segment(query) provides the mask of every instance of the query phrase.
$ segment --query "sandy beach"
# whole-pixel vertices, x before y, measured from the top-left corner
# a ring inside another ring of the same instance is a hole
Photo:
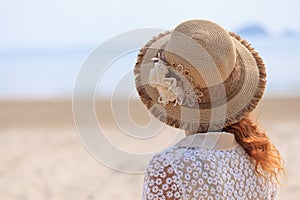
[[[143,174],[133,174],[120,172],[109,168],[94,159],[87,151],[82,144],[77,133],[72,114],[72,102],[67,100],[44,100],[42,101],[0,101],[0,144],[1,148],[0,155],[2,159],[0,166],[0,199],[7,200],[64,200],[68,199],[77,200],[115,199],[122,200],[137,200],[141,198]],[[300,99],[270,99],[264,99],[256,111],[257,116],[261,124],[280,151],[286,163],[287,171],[287,176],[282,179],[282,185],[279,189],[277,199],[284,199],[295,200],[300,198],[300,184],[298,168],[300,164],[300,135],[298,131],[300,127]],[[111,110],[110,102],[100,101],[96,105],[98,119],[112,135],[111,139],[125,147],[134,146],[141,148],[138,144],[122,144],[122,139],[112,136],[115,131],[113,117]],[[129,106],[129,111],[132,111],[132,118],[143,125],[147,120],[143,114],[145,110],[139,103]]]

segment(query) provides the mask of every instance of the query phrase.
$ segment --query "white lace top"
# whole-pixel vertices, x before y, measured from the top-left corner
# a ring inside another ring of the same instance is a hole
[[[244,150],[235,140],[233,135],[229,133],[220,132],[218,133],[201,133],[185,137],[179,143],[156,155],[151,159],[146,170],[145,174],[143,192],[143,199],[159,200],[172,199],[189,199],[193,200],[200,199],[239,199],[243,200],[250,199],[257,199],[262,200],[275,199],[276,193],[276,185],[256,174],[254,162],[250,161],[248,154]]]

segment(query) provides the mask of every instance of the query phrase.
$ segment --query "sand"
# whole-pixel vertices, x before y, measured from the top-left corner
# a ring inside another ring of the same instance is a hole
[[[63,200],[70,199],[75,200],[111,199],[126,200],[141,199],[142,183],[143,174],[133,174],[116,171],[107,167],[99,162],[85,149],[80,140],[73,121],[71,101],[66,100],[40,101],[0,101],[0,144],[1,148],[0,155],[1,159],[0,168],[0,199],[7,200],[51,200]],[[300,183],[299,174],[297,170],[300,165],[300,136],[298,132],[300,125],[300,99],[273,99],[264,99],[257,110],[256,114],[261,124],[280,151],[286,163],[288,175],[281,180],[283,184],[279,189],[277,199],[300,199]],[[122,148],[128,148],[132,151],[150,150],[162,148],[164,146],[142,145],[134,140],[128,143],[124,141],[123,137],[118,137],[117,130],[111,114],[110,102],[102,101],[97,103],[96,108],[98,118],[102,125],[109,134],[112,141]],[[149,119],[145,113],[144,108],[139,104],[133,104],[128,107],[129,112],[133,115],[131,119],[139,124],[146,124]],[[168,129],[163,137],[170,137],[173,132]],[[124,105],[121,101],[119,105]]]

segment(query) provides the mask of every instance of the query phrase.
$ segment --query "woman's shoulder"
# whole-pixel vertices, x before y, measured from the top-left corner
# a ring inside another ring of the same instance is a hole
[[[255,171],[255,166],[250,160],[246,152],[239,146],[230,149],[224,150],[217,150],[198,148],[184,148],[173,146],[166,149],[155,154],[149,161],[147,167],[147,171],[149,172],[151,171],[156,173],[164,171],[170,167],[174,170],[184,169],[189,166],[194,168],[198,170],[201,169],[207,165],[211,166],[215,166],[222,169],[226,166],[237,167],[241,166],[245,166],[249,170]],[[216,170],[215,168],[211,170]]]
[[[151,160],[155,160],[174,159],[178,158],[176,159],[187,157],[194,156],[202,158],[207,158],[211,156],[222,157],[241,157],[246,156],[247,158],[247,154],[243,148],[239,145],[235,146],[231,148],[219,150],[214,149],[186,147],[179,147],[175,145],[174,145],[156,153],[153,155]]]
[[[149,162],[152,163],[160,163],[166,160],[174,160],[178,154],[178,148],[177,148],[173,146],[169,147],[163,150],[158,152],[153,155]]]
[[[154,154],[148,163],[148,168],[153,168],[150,166],[166,166],[172,164],[173,166],[179,163],[198,160],[199,161],[204,160],[208,161],[210,160],[214,160],[213,157],[222,157],[227,156],[231,157],[232,152],[224,151],[217,151],[200,148],[184,148],[176,146],[172,146],[165,149]],[[237,149],[234,149],[233,152],[237,151]]]

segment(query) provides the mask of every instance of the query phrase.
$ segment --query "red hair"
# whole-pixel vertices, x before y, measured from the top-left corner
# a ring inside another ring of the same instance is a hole
[[[276,180],[278,183],[278,175],[285,172],[282,159],[276,147],[272,143],[267,136],[265,132],[259,129],[257,124],[248,116],[239,122],[224,128],[224,131],[228,132],[233,133],[237,142],[244,148],[247,153],[255,162],[255,166],[256,172],[262,176],[267,177],[261,173],[258,169],[260,168],[269,175],[271,180]]]

